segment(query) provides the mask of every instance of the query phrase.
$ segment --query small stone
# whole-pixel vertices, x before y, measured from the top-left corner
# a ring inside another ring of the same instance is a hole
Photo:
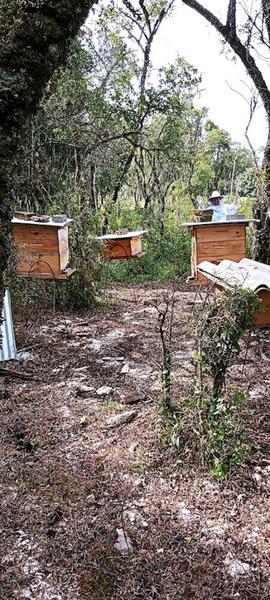
[[[131,454],[133,454],[136,450],[137,449],[139,444],[136,442],[132,444],[131,445],[128,449],[128,452]]]
[[[121,370],[121,374],[127,374],[129,371],[129,363],[125,363]]]
[[[122,553],[127,553],[129,554],[134,552],[134,549],[131,541],[127,533],[122,528],[120,529],[116,529],[116,532],[118,537],[117,541],[114,545],[115,549]]]
[[[103,342],[100,340],[93,338],[92,339],[90,343],[91,343],[91,348],[97,351],[99,351],[101,349]]]
[[[143,498],[139,498],[138,500],[134,500],[133,503],[135,506],[143,508],[146,506],[146,500]]]
[[[89,416],[85,415],[81,418],[80,423],[83,426],[87,426],[89,423]]]
[[[87,502],[90,504],[94,504],[96,503],[96,499],[94,494],[92,493],[93,494],[89,494],[86,498]]]
[[[122,403],[127,404],[134,404],[145,400],[146,398],[145,393],[136,391],[128,391],[130,392],[125,392],[120,396],[121,400]]]
[[[123,513],[123,517],[126,518],[128,518],[131,523],[133,524],[135,521],[137,517],[137,512],[133,510],[125,510]]]
[[[239,494],[236,499],[239,503],[240,502],[246,498],[246,495],[244,494]]]
[[[67,406],[62,406],[60,410],[62,414],[63,417],[67,418],[71,416],[72,414],[70,410]]]
[[[262,476],[258,473],[254,473],[253,477],[259,486],[262,480]]]
[[[127,411],[114,415],[113,415],[107,419],[106,424],[108,428],[113,428],[130,422],[134,419],[135,419],[138,413],[134,410],[130,410],[132,411]]]
[[[144,528],[148,528],[148,524],[146,520],[142,517],[140,513],[136,508],[132,507],[131,507],[130,511],[129,509],[124,510],[123,515],[124,518],[126,518],[133,524],[136,522],[138,526],[140,526]]]
[[[41,567],[39,563],[36,559],[31,558],[33,557],[28,557],[22,568],[23,571],[26,576],[32,576],[39,572]]]
[[[180,516],[184,519],[189,519],[191,514],[191,512],[190,510],[186,508],[185,502],[180,502],[178,505],[178,506],[180,510]]]
[[[249,573],[250,569],[250,567],[248,563],[241,562],[241,561],[233,557],[233,556],[230,552],[226,557],[224,561],[224,565],[227,567],[227,571],[230,576],[234,578],[237,578],[242,575]]]
[[[113,388],[108,386],[102,386],[96,390],[96,394],[100,396],[107,396],[112,394],[113,390]]]
[[[136,360],[137,358],[138,360],[143,358],[142,354],[141,354],[138,352],[134,351],[133,353],[132,351],[131,357]]]
[[[87,385],[83,384],[82,384],[80,385],[79,385],[77,389],[78,389],[78,393],[80,394],[81,393],[87,393],[92,392],[95,388],[92,386]]]
[[[26,360],[25,361],[33,359],[34,357],[33,353],[32,353],[25,351],[20,351],[16,353],[16,359],[20,361]]]
[[[107,362],[122,362],[124,361],[124,357],[123,356],[117,357],[107,356],[103,356],[101,360]]]

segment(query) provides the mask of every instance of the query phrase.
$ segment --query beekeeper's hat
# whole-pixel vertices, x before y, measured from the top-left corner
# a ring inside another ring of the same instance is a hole
[[[216,190],[214,190],[209,198],[209,200],[214,199],[220,198],[222,197],[220,192]]]

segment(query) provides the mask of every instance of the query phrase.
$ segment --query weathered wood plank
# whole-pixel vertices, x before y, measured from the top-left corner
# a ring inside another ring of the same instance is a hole
[[[216,240],[224,241],[236,239],[245,239],[246,235],[245,234],[245,227],[239,228],[234,228],[220,227],[213,230],[208,230],[208,229],[196,231],[196,237],[198,242],[212,242]]]

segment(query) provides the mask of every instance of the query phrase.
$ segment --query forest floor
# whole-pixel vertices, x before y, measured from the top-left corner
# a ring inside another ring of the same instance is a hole
[[[247,426],[250,455],[248,462],[235,470],[227,481],[219,482],[200,466],[200,457],[163,446],[164,435],[158,405],[160,394],[160,350],[155,302],[161,303],[166,290],[162,285],[133,286],[110,290],[108,297],[95,313],[80,315],[43,313],[17,317],[16,333],[19,347],[25,347],[19,362],[10,362],[9,367],[32,375],[33,379],[25,381],[2,377],[0,383],[1,441],[1,537],[0,600],[121,600],[192,600],[265,600],[270,598],[269,556],[270,536],[270,458],[269,453],[270,379],[267,347],[268,333],[264,334],[264,352],[259,354],[255,336],[245,359],[231,369],[231,377],[240,389],[246,390],[249,399],[242,416]],[[184,288],[176,293],[176,327],[173,340],[174,397],[183,398],[189,395],[194,378],[193,356],[194,344],[185,326],[190,321],[194,292]],[[128,411],[129,422],[117,421],[119,415]]]

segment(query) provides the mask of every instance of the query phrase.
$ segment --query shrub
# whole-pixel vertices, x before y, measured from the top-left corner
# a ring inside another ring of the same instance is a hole
[[[217,477],[226,477],[233,465],[244,460],[247,454],[247,448],[239,408],[245,401],[245,394],[240,390],[225,391],[225,383],[228,370],[237,360],[241,351],[241,341],[244,334],[255,328],[254,312],[260,309],[260,300],[252,291],[236,288],[231,291],[225,291],[219,294],[213,295],[209,293],[201,308],[195,310],[192,326],[192,330],[197,342],[197,352],[195,358],[196,372],[193,396],[178,403],[173,415],[170,415],[167,425],[167,439],[178,448],[189,447],[200,451],[201,460],[204,465],[208,466]]]

